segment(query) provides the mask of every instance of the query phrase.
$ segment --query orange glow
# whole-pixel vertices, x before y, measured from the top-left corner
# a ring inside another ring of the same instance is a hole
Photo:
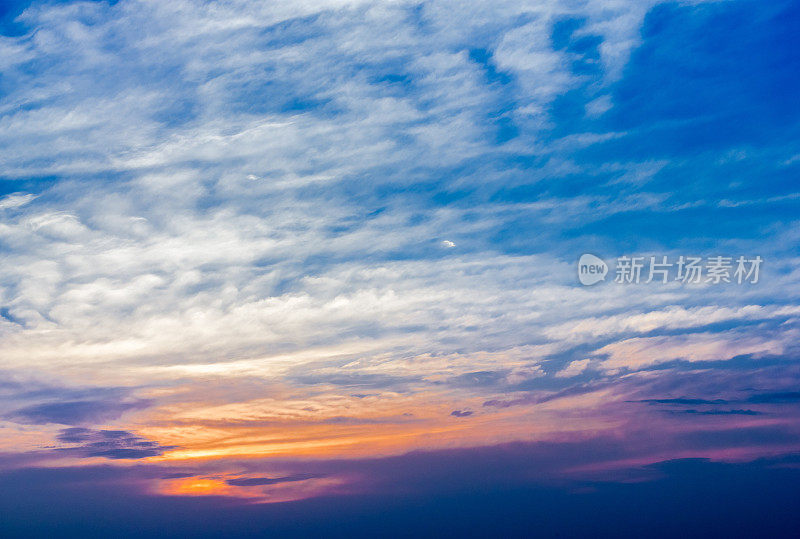
[[[345,483],[344,479],[334,477],[322,478],[312,478],[298,481],[294,480],[266,485],[249,487],[228,485],[227,479],[241,476],[231,475],[224,478],[215,478],[199,477],[175,479],[161,481],[156,490],[159,494],[175,496],[227,496],[250,500],[255,503],[274,503],[292,501],[308,498],[340,489]]]
[[[135,430],[142,435],[174,448],[148,461],[204,461],[228,458],[350,458],[395,455],[410,451],[473,446],[516,441],[543,440],[568,433],[592,432],[616,427],[620,421],[595,413],[597,407],[620,398],[605,390],[543,403],[494,408],[482,406],[485,398],[458,399],[457,405],[448,394],[419,393],[411,396],[385,393],[364,398],[325,393],[306,398],[300,397],[261,399],[221,405],[195,400],[169,409],[153,410]],[[455,409],[468,409],[474,412],[467,418],[455,417],[450,414]]]
[[[162,494],[186,496],[204,496],[213,495],[226,496],[233,495],[233,489],[223,481],[211,479],[187,478],[164,481],[159,489]]]

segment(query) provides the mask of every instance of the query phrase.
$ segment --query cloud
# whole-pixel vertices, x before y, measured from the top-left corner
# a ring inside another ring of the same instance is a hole
[[[60,451],[86,458],[103,457],[114,460],[129,460],[142,459],[161,455],[166,451],[174,448],[174,446],[162,446],[156,442],[141,437],[127,431],[115,430],[98,430],[76,427],[61,430],[57,438],[58,441],[67,444],[77,444],[70,447],[57,449]]]
[[[554,375],[557,377],[564,378],[568,378],[580,375],[590,366],[591,360],[589,359],[585,359],[583,360],[578,360],[570,362],[565,368],[559,371]]]
[[[754,395],[748,398],[747,401],[753,403],[776,404],[788,404],[800,402],[800,392],[792,391],[787,391],[785,392],[763,393]]]
[[[13,193],[0,199],[0,210],[3,210],[22,207],[35,199],[37,195],[21,193]]]
[[[666,410],[666,412],[674,414],[685,414],[708,415],[712,416],[719,415],[738,415],[751,416],[762,415],[763,412],[747,409],[741,409],[721,410],[717,409],[711,410],[704,410],[687,409],[683,410]]]
[[[707,404],[711,405],[722,404],[727,404],[728,401],[721,399],[716,399],[712,400],[693,398],[667,398],[663,399],[644,399],[637,402],[643,402],[651,404],[663,404],[686,405],[690,405]]]
[[[264,477],[235,478],[226,480],[229,485],[236,486],[241,486],[245,487],[271,485],[281,483],[304,481],[317,478],[324,477],[323,475],[315,474],[305,474],[300,473],[281,477],[276,477],[272,478]]]
[[[293,7],[238,3],[213,11],[190,2],[175,10],[143,2],[29,9],[23,20],[40,38],[6,40],[42,62],[35,79],[13,62],[3,125],[6,141],[20,152],[8,152],[4,170],[12,177],[55,175],[59,187],[17,209],[0,233],[12,249],[2,286],[18,328],[9,328],[3,339],[9,363],[22,370],[30,359],[75,380],[95,375],[94,360],[122,366],[136,383],[211,370],[241,374],[225,365],[235,358],[252,371],[265,368],[264,349],[292,355],[305,371],[305,352],[326,343],[358,342],[347,378],[329,377],[332,384],[400,388],[392,380],[415,380],[431,349],[462,356],[458,366],[425,375],[445,376],[458,385],[470,371],[507,372],[500,356],[492,365],[472,365],[476,353],[518,350],[533,343],[564,347],[603,339],[765,317],[784,322],[793,315],[759,303],[771,294],[730,299],[702,290],[694,298],[653,290],[632,298],[574,290],[568,276],[570,225],[667,205],[657,176],[674,165],[647,155],[582,167],[572,152],[587,151],[625,135],[593,124],[554,135],[566,94],[589,104],[608,96],[615,107],[627,104],[615,91],[630,53],[641,45],[640,28],[654,2],[631,5],[479,2],[469,8],[481,13],[488,26],[477,25],[462,5],[434,1],[418,9],[403,2],[381,7],[367,3],[311,3]],[[446,229],[460,252],[448,259],[429,241]],[[572,189],[589,177],[627,184],[593,192]],[[331,372],[315,365],[316,373],[293,379],[300,384],[323,382]],[[519,135],[498,144],[498,129],[512,124]],[[536,167],[507,163],[509,156],[536,161]],[[791,289],[793,281],[787,277],[773,286]],[[177,27],[153,23],[175,16]]]
[[[52,423],[73,425],[88,424],[95,424],[118,418],[126,412],[143,409],[151,404],[146,401],[122,402],[102,400],[84,400],[82,401],[58,401],[33,405],[12,411],[6,418],[19,422],[31,424],[41,424]]]
[[[790,337],[786,335],[778,339],[771,339],[765,336],[759,336],[741,332],[727,332],[713,333],[706,332],[684,335],[627,339],[604,346],[596,351],[597,356],[609,356],[599,365],[603,370],[612,372],[624,369],[636,370],[672,360],[682,360],[691,362],[728,360],[736,356],[749,355],[759,356],[783,354],[786,346],[782,339]]]

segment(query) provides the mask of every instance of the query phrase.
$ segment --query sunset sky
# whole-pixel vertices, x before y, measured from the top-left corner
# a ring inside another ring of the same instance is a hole
[[[0,13],[0,537],[374,536],[660,536],[799,536],[800,523],[800,4],[792,0],[296,0],[205,0],[3,1]],[[588,252],[608,264],[606,279],[587,287],[578,282],[578,259]],[[641,257],[645,264],[640,283],[615,278],[622,257]],[[696,283],[678,277],[679,257],[700,257],[707,273]],[[731,258],[730,282],[708,280],[710,258]],[[736,282],[737,258],[763,260],[757,278]],[[650,259],[672,263],[667,282],[647,278]]]

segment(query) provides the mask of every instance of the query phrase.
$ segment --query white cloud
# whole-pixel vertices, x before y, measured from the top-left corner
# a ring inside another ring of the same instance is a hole
[[[604,371],[614,373],[624,370],[637,370],[673,360],[682,360],[691,362],[708,361],[725,361],[737,356],[748,355],[759,357],[783,354],[787,347],[797,339],[797,330],[793,329],[774,336],[763,336],[737,331],[732,331],[717,333],[701,333],[685,335],[652,337],[627,339],[604,346],[595,352],[599,357],[607,354],[608,358],[598,366]]]
[[[36,195],[21,193],[14,193],[1,198],[0,199],[0,210],[15,208],[18,208],[27,204],[37,198]]]
[[[572,150],[620,137],[618,133],[581,133],[547,143],[539,137],[554,98],[587,82],[570,71],[571,55],[552,48],[553,23],[566,16],[587,19],[578,32],[602,37],[598,94],[586,109],[592,115],[609,109],[608,84],[620,76],[650,2],[435,1],[423,4],[416,23],[406,2],[174,2],[123,0],[117,4],[43,5],[28,10],[23,19],[37,30],[26,36],[0,38],[0,61],[9,90],[0,103],[0,167],[4,178],[28,179],[57,174],[59,182],[45,196],[17,193],[1,199],[0,241],[6,246],[0,296],[12,319],[0,318],[3,364],[7,369],[36,369],[76,381],[106,376],[132,384],[165,383],[193,372],[271,373],[273,357],[288,358],[311,369],[338,369],[345,358],[353,371],[398,376],[417,373],[440,380],[481,369],[503,372],[508,384],[541,376],[540,361],[579,343],[639,332],[685,329],[713,322],[766,319],[793,325],[795,314],[756,304],[777,288],[794,289],[800,276],[793,273],[730,301],[708,290],[693,298],[685,291],[653,289],[628,296],[608,288],[592,292],[574,287],[569,243],[542,255],[513,255],[492,242],[493,234],[516,218],[534,219],[544,233],[579,218],[589,221],[624,210],[663,210],[664,196],[636,190],[614,198],[584,195],[474,208],[455,204],[418,208],[401,197],[384,196],[409,184],[446,180],[448,189],[480,194],[482,189],[533,183],[587,171],[565,155]],[[664,163],[612,164],[605,170],[638,187],[650,180]],[[510,152],[542,160],[526,171],[480,164]],[[504,114],[519,124],[523,136],[498,146],[494,122]],[[639,349],[630,344],[610,349],[605,368],[622,368]],[[486,67],[469,56],[474,47],[485,47],[490,57]],[[489,79],[489,66],[512,81],[505,86]],[[577,374],[589,363],[571,362],[561,376]],[[441,242],[448,256],[432,242],[445,229],[450,238]],[[512,112],[496,111],[506,99],[519,104]],[[34,75],[23,65],[28,61],[41,67]],[[338,353],[315,353],[327,344]]]
[[[570,362],[565,368],[557,372],[555,375],[558,378],[569,378],[577,376],[583,373],[589,366],[592,360],[590,359],[583,359]]]

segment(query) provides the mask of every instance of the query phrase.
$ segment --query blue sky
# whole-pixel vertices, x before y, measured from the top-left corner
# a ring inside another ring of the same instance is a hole
[[[426,508],[440,495],[472,505],[476,483],[508,500],[507,482],[527,456],[535,463],[513,495],[525,500],[544,489],[596,488],[630,508],[631,498],[657,496],[658,480],[674,481],[675,497],[689,488],[685,469],[746,478],[756,487],[761,469],[795,459],[800,448],[797,346],[800,330],[798,214],[800,55],[798,2],[581,0],[376,2],[356,0],[313,0],[287,3],[122,0],[118,2],[10,2],[0,14],[0,485],[30,493],[29,506],[47,503],[49,488],[78,481],[90,500],[107,485],[140,498],[142,519],[162,500],[191,508],[316,504],[326,498],[358,509],[365,496],[387,495],[403,473],[423,477],[427,458],[463,461],[452,480],[421,481],[407,493]],[[764,263],[758,284],[578,284],[575,263],[584,252],[602,256],[762,256]],[[490,463],[507,445],[517,448],[507,467],[474,465],[484,450]],[[647,479],[640,494],[620,493],[617,486],[640,474]],[[550,462],[552,447],[566,455],[546,473],[535,462]],[[603,503],[570,499],[589,514]],[[785,514],[777,531],[798,529]],[[41,529],[67,517],[55,511]]]

